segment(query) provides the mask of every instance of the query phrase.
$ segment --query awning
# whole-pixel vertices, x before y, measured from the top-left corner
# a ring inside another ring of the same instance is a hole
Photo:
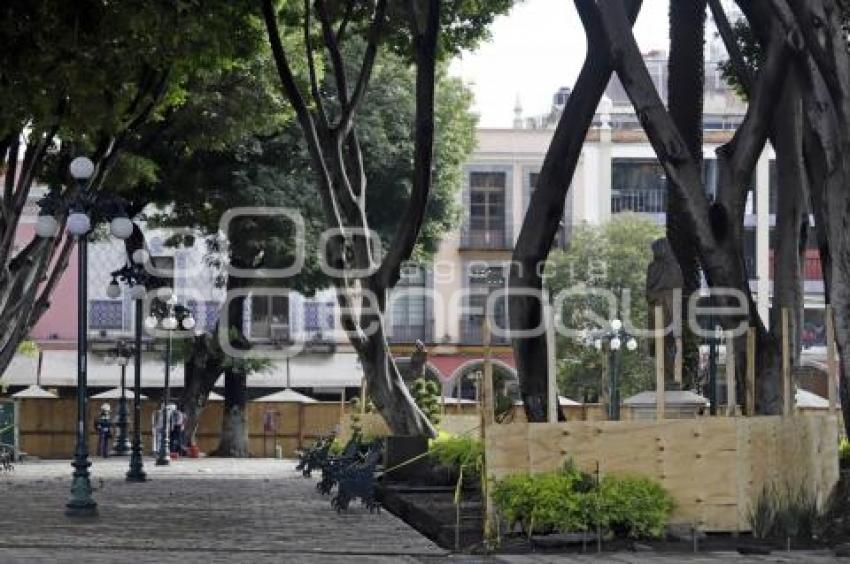
[[[251,401],[256,402],[279,403],[287,402],[296,403],[317,403],[317,400],[305,395],[290,389],[286,389]]]
[[[247,382],[248,388],[309,388],[321,390],[327,388],[360,387],[363,374],[355,353],[338,352],[333,354],[302,354],[291,358],[288,363],[285,359],[273,360],[266,369],[249,375]],[[77,387],[77,354],[75,350],[44,350],[40,384],[45,387]],[[102,355],[89,353],[87,365],[89,388],[111,388],[120,385],[121,372],[118,366],[105,363]],[[8,386],[21,387],[36,384],[37,357],[16,354],[3,376],[3,383]],[[142,388],[156,388],[164,386],[164,363],[161,352],[143,354],[142,363]],[[170,384],[174,387],[183,387],[184,379],[182,362],[176,362],[171,365]],[[133,373],[133,367],[128,367],[127,374],[128,379]],[[216,386],[223,386],[223,377],[217,381]]]
[[[795,406],[799,408],[814,409],[829,409],[829,400],[804,389],[798,388],[795,395]]]
[[[32,399],[36,398],[43,399],[57,399],[56,395],[44,389],[37,385],[29,385],[27,388],[12,395],[13,398],[18,399]]]
[[[121,387],[115,388],[91,396],[91,399],[120,399],[122,396],[121,391]],[[135,397],[135,393],[132,389],[126,388],[126,399],[131,400]],[[143,394],[140,394],[140,399],[144,400],[149,398]]]

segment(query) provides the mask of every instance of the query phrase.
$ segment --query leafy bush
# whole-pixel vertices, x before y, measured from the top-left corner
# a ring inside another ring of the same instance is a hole
[[[621,478],[610,476],[604,478],[598,488],[590,476],[577,470],[571,463],[567,463],[561,471],[534,475],[523,474],[508,477],[496,483],[493,490],[493,501],[512,528],[518,523],[526,534],[554,532],[574,532],[599,528],[605,533],[621,537],[637,538],[661,536],[673,507],[673,500],[660,485],[643,478]]]
[[[411,393],[416,404],[433,425],[438,425],[440,421],[441,411],[440,401],[442,392],[440,386],[437,382],[423,378],[419,378],[413,382],[411,389]]]
[[[653,538],[661,536],[674,505],[672,499],[662,486],[648,479],[635,477],[623,478],[608,476],[601,481],[598,493],[598,513],[595,521],[603,530],[612,532],[616,537],[641,538]]]
[[[441,432],[437,438],[432,441],[429,447],[429,455],[433,461],[444,466],[469,474],[479,475],[483,463],[484,449],[483,444],[480,439],[464,435],[457,436]]]

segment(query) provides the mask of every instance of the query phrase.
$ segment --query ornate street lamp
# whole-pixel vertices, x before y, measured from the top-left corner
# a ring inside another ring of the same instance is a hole
[[[142,346],[143,300],[147,293],[146,285],[150,278],[143,265],[149,256],[143,249],[138,249],[131,254],[132,263],[113,273],[113,282],[120,280],[129,285],[131,298],[134,300],[135,308],[134,335],[135,342],[134,351],[134,394],[133,417],[133,436],[130,454],[129,470],[126,474],[126,481],[131,482],[145,482],[147,478],[143,461],[143,449],[141,435],[141,356]],[[110,283],[110,291],[115,294]]]
[[[87,358],[88,343],[87,336],[88,327],[87,318],[87,249],[88,235],[92,227],[92,219],[89,214],[95,214],[98,220],[110,215],[116,219],[125,214],[109,212],[107,202],[94,200],[85,190],[95,172],[95,164],[87,157],[77,157],[70,162],[69,171],[76,184],[76,192],[66,219],[67,234],[76,240],[78,257],[78,287],[77,370],[78,374],[77,393],[77,418],[71,494],[66,506],[69,515],[91,515],[96,512],[97,504],[92,497],[92,489],[90,479],[87,439]],[[40,203],[41,211],[35,229],[40,237],[54,237],[58,235],[59,225],[56,215],[64,211],[61,200],[56,190],[51,190]],[[126,238],[123,222],[112,220],[111,230],[117,238]]]
[[[637,350],[637,341],[623,327],[622,321],[615,318],[610,323],[610,329],[602,332],[595,333],[592,338],[594,346],[600,352],[607,348],[609,359],[609,403],[608,410],[609,420],[615,421],[620,419],[619,371],[620,352],[624,341],[627,350],[632,351]]]
[[[114,453],[119,456],[128,455],[131,450],[131,443],[128,436],[128,414],[126,392],[126,368],[133,354],[133,349],[124,340],[119,340],[116,345],[107,358],[107,364],[116,364],[120,366],[121,374],[121,396],[119,400],[117,425],[118,433],[114,447]],[[114,278],[107,292],[110,297],[115,298],[113,287],[117,289],[120,297],[120,287]]]
[[[165,302],[164,307],[157,308],[151,307],[151,314],[145,319],[145,325],[149,332],[159,328],[167,331],[165,359],[164,386],[161,410],[161,427],[159,445],[156,462],[156,466],[165,466],[170,464],[168,405],[170,401],[170,377],[172,346],[172,335],[175,330],[193,330],[195,326],[195,321],[189,309],[177,304],[173,291],[169,291],[170,296]]]

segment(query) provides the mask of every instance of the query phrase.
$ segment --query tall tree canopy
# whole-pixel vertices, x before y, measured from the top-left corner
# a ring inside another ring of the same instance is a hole
[[[4,178],[0,214],[0,371],[5,370],[21,340],[49,306],[51,293],[64,272],[74,241],[62,236],[68,203],[76,197],[77,186],[68,179],[67,166],[72,156],[89,155],[96,164],[96,172],[84,188],[95,199],[102,195],[104,182],[122,152],[137,135],[139,127],[184,102],[187,76],[202,70],[224,67],[258,49],[261,43],[252,1],[209,1],[201,11],[186,3],[148,3],[125,0],[110,2],[82,0],[76,2],[11,0],[0,8],[0,166]],[[60,228],[58,237],[33,238],[17,252],[13,251],[21,215],[36,180],[49,185],[54,197],[49,213],[55,214]]]

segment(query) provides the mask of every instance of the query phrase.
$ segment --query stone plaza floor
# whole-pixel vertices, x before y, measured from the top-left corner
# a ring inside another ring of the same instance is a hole
[[[686,556],[668,556],[645,553],[624,553],[580,556],[516,555],[481,557],[449,554],[384,510],[373,515],[355,503],[349,511],[338,515],[314,488],[315,481],[301,478],[291,461],[263,459],[216,459],[180,460],[167,467],[155,467],[152,460],[146,460],[149,482],[130,485],[123,480],[128,460],[114,458],[106,460],[94,459],[92,474],[99,511],[96,518],[72,519],[63,514],[70,483],[71,468],[68,461],[30,462],[17,465],[12,473],[0,476],[0,564],[11,562],[78,563],[95,564],[117,562],[204,564],[256,562],[363,563],[462,563],[493,562],[509,564],[604,562],[624,564],[692,562],[802,562],[816,564],[836,561],[828,552],[777,553],[762,557],[743,557],[732,553]]]

